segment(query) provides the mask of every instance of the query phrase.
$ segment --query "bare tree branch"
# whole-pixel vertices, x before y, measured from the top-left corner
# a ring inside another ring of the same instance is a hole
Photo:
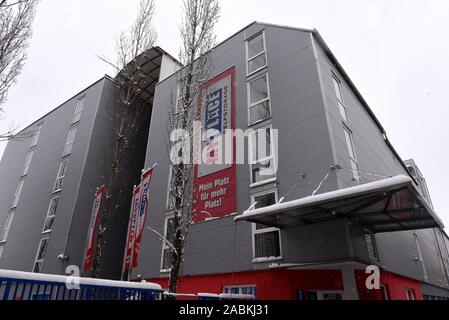
[[[39,0],[27,0],[19,1],[9,4],[7,0],[2,0],[0,4],[0,106],[6,101],[9,89],[15,84],[22,70],[27,57],[26,50],[29,45],[29,41],[32,35],[32,22],[34,18],[35,8]]]
[[[26,2],[26,0],[22,0],[14,2],[14,3],[9,4],[8,5],[7,0],[3,0],[1,1],[0,2],[0,7],[6,8],[10,7]]]
[[[118,106],[112,111],[117,112],[114,121],[118,120],[118,124],[115,130],[111,150],[111,163],[108,180],[106,182],[106,198],[101,212],[93,261],[92,276],[97,278],[100,272],[102,252],[106,244],[104,236],[115,212],[120,206],[123,193],[128,191],[122,190],[120,185],[119,176],[126,164],[126,151],[146,120],[150,110],[148,102],[142,99],[140,90],[137,84],[143,79],[148,78],[149,75],[142,70],[141,65],[149,51],[153,46],[156,39],[156,33],[152,25],[155,8],[153,0],[140,0],[137,17],[134,23],[128,31],[120,33],[116,42],[116,57],[117,61],[113,63],[104,58],[98,57],[103,61],[115,68],[117,74],[114,80],[119,93]]]
[[[6,133],[0,134],[0,142],[4,142],[12,140],[19,140],[19,141],[28,139],[34,136],[35,132],[33,131],[27,131],[17,132],[19,131],[19,127],[11,126],[11,127]]]

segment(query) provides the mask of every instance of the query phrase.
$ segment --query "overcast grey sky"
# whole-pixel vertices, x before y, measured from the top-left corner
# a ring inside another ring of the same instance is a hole
[[[223,40],[254,20],[306,28],[317,28],[384,126],[391,141],[403,159],[414,158],[427,180],[436,210],[449,227],[449,202],[445,201],[448,194],[449,169],[446,161],[449,157],[449,128],[442,122],[449,118],[449,106],[445,96],[449,91],[449,0],[414,1],[410,0],[239,0],[222,0],[222,16],[217,28],[218,41]],[[112,73],[111,69],[97,58],[97,54],[113,59],[114,40],[117,33],[130,25],[134,19],[138,0],[41,0],[34,25],[34,34],[29,52],[29,59],[17,85],[11,91],[0,124],[0,132],[5,132],[12,124],[23,127],[31,123],[107,73]],[[155,24],[158,34],[157,44],[173,55],[177,57],[179,41],[178,29],[182,0],[155,0],[157,8]],[[0,156],[3,152],[4,144],[0,144]]]

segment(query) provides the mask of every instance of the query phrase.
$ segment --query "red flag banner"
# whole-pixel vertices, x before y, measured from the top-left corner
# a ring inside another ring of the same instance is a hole
[[[134,244],[136,236],[137,225],[137,221],[139,210],[141,187],[140,185],[134,189],[131,208],[129,222],[128,235],[125,250],[124,268],[124,272],[129,272],[132,264]]]
[[[153,171],[153,167],[143,173],[141,181],[141,195],[140,199],[138,212],[137,221],[136,235],[134,243],[132,268],[136,267],[138,263],[137,261],[139,253],[140,245],[148,211],[149,199],[149,187]]]
[[[97,190],[91,215],[88,233],[87,244],[83,267],[83,271],[89,270],[92,266],[92,264],[94,249],[95,238],[99,220],[99,214],[101,203],[102,198],[105,192],[105,187],[103,186]]]

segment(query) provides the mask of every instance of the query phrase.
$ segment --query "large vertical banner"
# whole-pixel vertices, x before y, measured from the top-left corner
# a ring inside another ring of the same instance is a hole
[[[198,102],[197,119],[201,124],[203,133],[201,139],[201,162],[195,164],[194,168],[192,216],[194,222],[200,222],[208,219],[221,218],[236,213],[236,161],[235,138],[232,134],[231,139],[225,139],[226,130],[233,130],[235,126],[235,66],[204,84],[200,89]]]
[[[140,197],[141,189],[140,185],[134,188],[131,207],[130,214],[128,231],[127,240],[125,248],[125,254],[123,272],[129,272],[132,264],[134,243],[135,242],[137,226],[137,221],[139,210]]]
[[[105,192],[105,187],[103,186],[96,191],[94,203],[90,219],[88,234],[87,243],[84,261],[83,266],[84,271],[88,270],[92,267],[92,263],[95,243],[96,231],[98,226],[99,218],[99,214],[101,203],[102,198]]]
[[[153,167],[143,173],[141,181],[141,195],[139,203],[137,219],[136,234],[133,249],[133,255],[132,268],[136,267],[138,263],[137,259],[139,254],[140,246],[144,229],[145,228],[146,218],[148,214],[149,196],[149,188],[153,171]]]

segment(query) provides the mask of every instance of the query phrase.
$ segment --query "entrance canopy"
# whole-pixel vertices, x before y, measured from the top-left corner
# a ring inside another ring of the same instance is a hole
[[[235,218],[235,222],[246,221],[279,228],[284,228],[318,223],[340,219],[349,219],[359,223],[375,233],[423,229],[443,227],[443,224],[434,211],[428,204],[415,186],[411,178],[402,175],[341,190],[321,194],[245,212],[241,215]]]

